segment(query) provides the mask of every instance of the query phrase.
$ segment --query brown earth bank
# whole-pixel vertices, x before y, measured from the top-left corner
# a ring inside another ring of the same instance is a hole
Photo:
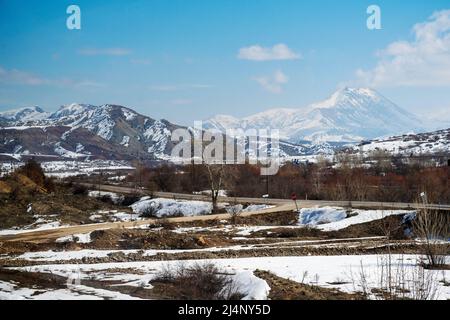
[[[294,212],[292,210],[290,211],[272,212],[268,213],[251,215],[252,216],[237,216],[234,225],[244,225],[267,226],[278,226],[295,225],[298,220],[298,213]],[[215,219],[211,220],[204,220],[183,222],[177,223],[178,226],[187,227],[209,227],[223,225],[223,222],[219,219]],[[231,219],[227,216],[227,220]]]
[[[254,275],[266,281],[270,288],[268,298],[271,300],[363,300],[364,296],[360,294],[351,294],[340,291],[336,289],[332,289],[296,282],[285,278],[279,277],[268,271],[255,270]]]
[[[66,283],[67,279],[63,277],[53,274],[48,273],[30,272],[25,272],[14,270],[0,268],[0,281],[10,282],[15,284],[20,287],[36,289],[61,289],[66,288]]]
[[[312,238],[327,239],[351,238],[364,237],[387,236],[392,239],[399,240],[409,239],[404,230],[409,226],[403,224],[403,215],[397,215],[395,216],[389,216],[382,219],[359,224],[352,225],[336,231],[322,231],[319,229],[313,227],[293,228],[279,228],[255,232],[250,236],[257,237],[280,238],[310,237]]]
[[[75,225],[93,223],[88,217],[97,211],[102,210],[118,210],[126,212],[132,212],[129,207],[115,205],[106,199],[98,199],[93,197],[89,197],[85,194],[76,194],[75,186],[67,185],[58,185],[54,192],[50,193],[37,193],[23,190],[14,195],[0,194],[0,225],[2,229],[18,228],[26,226],[36,222],[38,218],[55,218],[63,224]]]
[[[152,231],[146,230],[99,230],[91,233],[92,242],[86,246],[86,248],[99,249],[109,249],[113,248],[126,249],[198,249],[207,247],[211,247],[227,245],[232,243],[232,241],[220,235],[213,235],[206,237],[193,233],[181,234],[165,230]]]

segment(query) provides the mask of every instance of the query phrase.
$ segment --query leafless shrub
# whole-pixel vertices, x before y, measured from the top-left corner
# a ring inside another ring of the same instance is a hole
[[[158,210],[159,211],[162,207],[162,205],[160,204],[150,205],[148,206],[141,212],[140,217],[149,218],[153,218],[157,217]]]
[[[423,248],[423,252],[427,259],[427,263],[429,267],[433,267],[445,265],[445,257],[450,251],[450,246],[447,241],[450,235],[450,215],[434,210],[430,210],[425,208],[417,212],[417,213],[413,223],[414,231],[417,237],[418,237],[425,242],[421,247]]]
[[[164,266],[152,281],[154,285],[160,284],[164,285],[164,291],[170,298],[177,299],[204,300],[232,300],[242,298],[243,294],[239,292],[238,286],[230,274],[228,274],[221,270],[215,265],[211,263],[198,263],[190,265],[181,263],[175,267],[168,265]]]
[[[238,222],[238,218],[242,212],[243,208],[244,207],[240,204],[238,204],[236,198],[235,199],[233,205],[229,206],[226,210],[230,215],[230,221],[232,225],[236,225]]]
[[[177,227],[166,218],[162,218],[158,220],[158,225],[164,229],[169,230],[175,230],[176,228]]]
[[[113,203],[114,205],[114,202],[111,196],[112,195],[105,194],[103,195],[101,195],[97,197],[96,198],[100,201],[104,203],[112,205]]]
[[[78,195],[87,196],[88,194],[88,188],[86,186],[78,184],[77,184],[73,186],[72,194],[74,195]]]
[[[129,206],[138,201],[139,201],[140,197],[138,194],[130,194],[126,195],[122,198],[119,204],[123,206]]]

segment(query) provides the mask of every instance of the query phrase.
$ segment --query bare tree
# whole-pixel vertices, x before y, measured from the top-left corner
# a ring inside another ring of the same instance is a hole
[[[225,164],[223,163],[221,164],[205,164],[208,174],[208,181],[210,186],[212,206],[213,206],[213,213],[218,213],[218,207],[217,205],[219,193],[223,186],[225,170]]]

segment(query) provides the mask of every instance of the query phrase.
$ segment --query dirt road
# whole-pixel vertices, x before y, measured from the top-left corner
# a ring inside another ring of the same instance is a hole
[[[98,230],[135,227],[143,225],[158,223],[157,219],[146,219],[127,222],[114,222],[90,224],[55,228],[44,230],[32,230],[12,235],[6,235],[0,236],[0,242],[13,241],[24,241],[36,243],[45,242],[66,236],[83,233],[87,233]],[[230,214],[224,213],[226,214],[219,214],[198,216],[182,217],[168,218],[167,220],[172,223],[196,221],[219,220],[225,220],[230,218]],[[294,204],[283,204],[265,210],[250,212],[244,212],[239,215],[243,217],[260,214],[289,211],[294,209]]]
[[[329,206],[358,208],[367,209],[399,209],[403,210],[418,209],[422,209],[425,207],[423,204],[394,202],[380,202],[358,201],[338,201],[316,200],[306,200],[298,199],[297,203],[299,207]],[[219,197],[218,201],[222,202],[236,203],[268,204],[279,205],[291,205],[292,208],[296,208],[294,202],[290,199],[278,199],[272,198],[266,199],[260,198],[236,197]],[[186,200],[211,201],[210,196],[206,195],[190,194],[163,192],[153,192],[154,197],[168,198]],[[121,193],[133,193],[148,194],[148,190],[127,187],[108,185],[95,185],[95,189],[99,189],[102,191],[107,191]],[[426,208],[434,210],[450,211],[450,205],[432,204],[427,204]],[[91,185],[85,184],[88,186],[93,186]]]

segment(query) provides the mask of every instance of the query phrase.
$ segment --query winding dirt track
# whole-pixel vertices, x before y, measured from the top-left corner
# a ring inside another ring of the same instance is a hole
[[[113,222],[71,226],[44,230],[29,231],[11,235],[6,235],[0,236],[0,242],[13,241],[24,241],[38,243],[51,241],[57,238],[70,235],[108,229],[133,227],[148,224],[156,223],[158,219],[146,219],[144,220],[125,222]],[[282,199],[267,199],[238,197],[240,198],[219,197],[219,202],[266,204],[274,205],[274,207],[260,211],[246,212],[239,215],[244,217],[249,216],[270,213],[291,211],[296,208],[295,204],[292,200]],[[419,209],[425,206],[409,203],[392,203],[370,202],[351,202],[351,206],[355,208],[384,209],[382,208],[405,209]],[[219,214],[199,216],[170,218],[166,220],[173,223],[182,222],[216,220],[230,219],[230,214],[224,214]],[[157,197],[187,200],[199,200],[208,201],[211,199],[206,195],[199,195],[159,192],[154,192],[153,195]],[[297,202],[298,206],[303,208],[319,206],[350,206],[349,201],[323,201],[301,200]],[[107,191],[121,193],[135,193],[144,194],[149,193],[145,190],[126,187],[107,185],[96,185],[94,189],[103,191]],[[444,205],[428,204],[427,209],[437,209],[446,211],[450,211],[450,205]]]

